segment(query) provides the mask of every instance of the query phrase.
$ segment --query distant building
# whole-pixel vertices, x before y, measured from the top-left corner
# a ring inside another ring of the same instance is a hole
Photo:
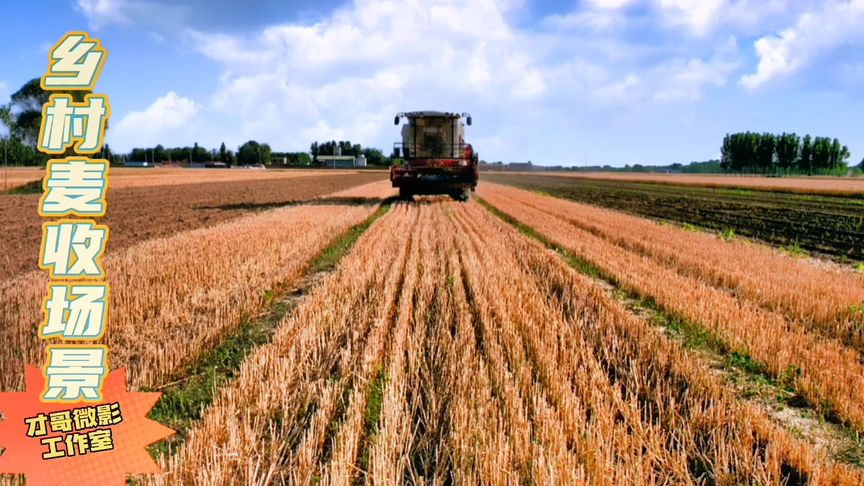
[[[366,161],[365,156],[353,157],[355,156],[329,155],[318,155],[316,159],[326,167],[331,168],[341,168],[366,167]]]
[[[220,161],[208,161],[206,162],[194,162],[189,165],[191,169],[192,168],[198,169],[205,168],[226,168],[229,166],[225,163]]]
[[[126,167],[136,167],[140,168],[149,167],[154,167],[154,163],[153,162],[143,161],[125,161],[123,165]]]
[[[506,170],[513,171],[533,171],[534,167],[531,161],[526,162],[511,162],[506,165]]]

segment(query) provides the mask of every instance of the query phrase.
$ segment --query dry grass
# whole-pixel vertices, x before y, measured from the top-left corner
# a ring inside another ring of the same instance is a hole
[[[414,204],[399,204],[369,229],[334,271],[279,326],[272,342],[255,350],[244,363],[236,380],[222,390],[177,454],[162,460],[167,473],[147,480],[159,484],[341,484],[363,480],[370,483],[545,484],[778,483],[803,479],[822,484],[853,484],[863,479],[857,472],[829,464],[802,443],[772,425],[761,413],[730,400],[714,375],[645,322],[628,314],[599,288],[567,267],[560,259],[475,205],[420,198]]]
[[[375,200],[381,200],[394,197],[398,194],[397,189],[393,188],[389,180],[382,180],[353,187],[323,196],[322,197],[336,200],[341,199],[354,200],[358,199]]]
[[[42,179],[44,176],[44,169],[36,167],[10,167],[8,168],[0,168],[0,191],[5,191],[35,181]]]
[[[352,170],[304,169],[195,169],[173,168],[119,168],[111,168],[110,181],[112,187],[142,187],[176,185],[199,183],[266,180],[277,179],[299,179],[326,175],[334,178],[359,174],[365,174],[369,172]]]
[[[668,184],[691,185],[703,187],[719,187],[752,189],[809,194],[848,195],[859,195],[864,194],[864,178],[838,177],[793,177],[773,178],[753,176],[669,174],[640,174],[606,173],[601,172],[593,173],[544,172],[543,175],[550,175],[565,177],[636,182],[646,182]]]
[[[352,170],[312,169],[196,169],[174,168],[137,168],[111,167],[110,172],[110,185],[115,188],[128,187],[143,187],[190,184],[208,182],[251,181],[273,179],[300,178],[325,175],[334,176],[343,176],[367,172]],[[2,191],[43,179],[45,173],[42,167],[10,167],[7,171],[0,167],[0,180]]]
[[[111,346],[111,368],[128,366],[130,383],[137,386],[161,384],[173,373],[246,317],[256,312],[265,299],[265,291],[297,280],[310,260],[337,234],[368,217],[374,210],[374,205],[331,205],[289,207],[250,216],[212,227],[181,233],[168,238],[150,240],[108,257],[105,262],[111,294],[106,342]],[[36,271],[18,277],[0,286],[0,334],[5,345],[0,352],[0,387],[6,391],[22,387],[22,365],[43,362],[43,343],[32,333],[42,317],[40,306],[47,280],[43,272]]]
[[[113,175],[107,198],[108,208],[105,223],[111,227],[111,236],[107,250],[109,254],[147,240],[224,222],[249,213],[316,198],[356,186],[385,178],[384,174],[371,172],[355,173],[334,176],[324,171],[303,171],[304,176],[226,181],[212,180],[193,179],[177,175],[173,184],[157,186],[147,185],[140,187],[115,187]],[[39,194],[0,196],[0,223],[6,228],[0,235],[0,281],[36,269],[43,221],[37,214]],[[272,174],[264,171],[216,170],[213,174],[238,172],[242,174]]]
[[[680,273],[666,262],[646,256],[579,228],[563,217],[546,213],[520,201],[536,198],[536,207],[549,202],[550,198],[523,191],[518,200],[501,196],[515,190],[486,185],[480,193],[492,204],[509,215],[537,230],[540,234],[599,268],[625,288],[652,299],[663,308],[711,331],[731,350],[750,357],[765,366],[766,372],[777,379],[788,381],[818,410],[835,414],[842,420],[860,431],[864,429],[864,369],[859,354],[833,339],[826,339],[777,313],[768,311],[723,289],[714,288],[703,278]]]
[[[563,220],[572,225],[634,252],[650,258],[685,275],[704,279],[716,287],[728,289],[740,297],[757,304],[768,310],[778,310],[790,318],[864,352],[864,323],[858,306],[864,303],[864,274],[828,262],[800,258],[740,239],[728,241],[712,234],[693,232],[615,211],[555,198],[543,197],[503,186],[485,186],[483,193],[504,206],[518,203]]]

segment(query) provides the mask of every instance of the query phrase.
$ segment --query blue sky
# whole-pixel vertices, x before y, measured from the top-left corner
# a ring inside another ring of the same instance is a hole
[[[718,157],[723,134],[735,131],[789,131],[836,137],[851,148],[853,165],[864,157],[864,28],[864,0],[584,0],[580,1],[526,0],[324,0],[315,2],[267,0],[236,2],[213,0],[62,0],[9,3],[0,22],[5,39],[0,45],[0,99],[4,100],[27,80],[46,70],[48,48],[69,30],[86,30],[110,51],[96,91],[111,97],[112,117],[107,140],[116,151],[157,144],[218,146],[223,140],[230,148],[250,139],[267,142],[276,150],[307,150],[311,140],[346,139],[388,150],[399,135],[392,122],[394,112],[427,109],[472,112],[474,123],[467,135],[484,159],[570,165],[686,162]]]

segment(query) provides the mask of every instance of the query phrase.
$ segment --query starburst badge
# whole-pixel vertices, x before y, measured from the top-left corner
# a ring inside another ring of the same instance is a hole
[[[44,403],[39,398],[45,387],[45,378],[37,367],[28,366],[25,372],[26,392],[0,392],[0,449],[0,473],[25,474],[28,485],[77,486],[84,484],[125,486],[127,473],[153,474],[161,471],[145,449],[148,445],[172,435],[174,431],[146,417],[161,393],[126,392],[126,375],[124,369],[113,371],[104,380],[102,402]]]

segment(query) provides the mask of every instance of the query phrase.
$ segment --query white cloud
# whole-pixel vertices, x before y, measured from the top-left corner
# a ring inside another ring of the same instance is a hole
[[[180,145],[188,144],[188,137],[194,130],[194,122],[201,107],[191,99],[180,96],[173,92],[169,92],[164,96],[158,98],[143,111],[134,111],[127,114],[115,125],[108,130],[109,142],[123,150],[136,146],[143,146],[160,144],[169,145],[173,143]]]
[[[836,1],[832,0],[823,4],[818,9],[806,12],[800,16],[794,26],[790,27],[775,35],[764,36],[755,42],[755,48],[759,61],[756,72],[743,76],[740,81],[741,85],[749,89],[756,89],[775,79],[786,77],[799,70],[820,55],[847,43],[864,39],[864,32],[861,27],[864,22],[864,0]]]
[[[77,0],[77,8],[88,20],[91,28],[97,30],[110,25],[122,25],[126,26],[136,23],[152,26],[167,27],[174,29],[179,28],[192,10],[178,2],[164,2],[156,0]]]
[[[727,6],[728,0],[659,0],[659,6],[666,11],[669,21],[675,25],[681,25],[688,29],[695,34],[704,34],[712,27],[717,20],[718,14],[723,8]]]
[[[627,19],[625,15],[617,11],[603,9],[605,10],[586,10],[571,12],[567,14],[558,14],[552,15],[543,19],[542,23],[545,27],[562,30],[589,29],[593,31],[606,31],[623,28],[627,24]]]
[[[587,4],[603,9],[620,9],[628,6],[634,3],[637,0],[588,0]]]
[[[657,68],[655,72],[658,80],[659,90],[654,94],[654,99],[658,101],[695,101],[701,99],[705,86],[712,86],[719,87],[725,85],[728,79],[739,67],[741,63],[736,39],[733,37],[728,39],[726,43],[717,48],[712,58],[707,62],[699,58],[693,58],[685,60],[673,60]]]
[[[530,158],[530,144],[554,144],[541,120],[591,120],[589,131],[612,122],[629,129],[665,110],[680,112],[681,104],[694,104],[728,82],[742,66],[734,35],[769,24],[789,22],[780,9],[806,0],[595,0],[583,2],[572,12],[543,18],[528,26],[518,17],[521,0],[503,3],[492,0],[355,0],[316,22],[288,22],[230,33],[183,29],[180,40],[223,68],[214,92],[196,94],[196,102],[170,92],[143,111],[130,113],[109,131],[112,145],[187,144],[197,140],[203,146],[238,145],[249,138],[268,142],[277,150],[305,149],[312,140],[345,139],[385,148],[399,136],[391,117],[398,111],[425,109],[469,111],[475,116],[470,138],[486,143],[485,155],[493,158]],[[79,0],[89,5],[97,21],[145,21],[130,12],[154,7],[155,0]],[[171,40],[176,31],[159,31]]]
[[[492,113],[506,103],[516,107],[540,99],[547,90],[544,69],[536,62],[525,37],[507,23],[504,9],[491,0],[379,1],[357,0],[352,7],[337,11],[325,21],[311,25],[287,24],[271,26],[252,36],[190,32],[188,37],[201,53],[223,65],[225,73],[209,104],[214,112],[235,117],[245,137],[280,141],[279,147],[306,147],[311,139],[348,138],[366,143],[390,144],[399,134],[389,122],[395,112],[419,109],[435,109]]]
[[[125,0],[78,0],[77,4],[82,13],[90,20],[91,27],[96,28],[103,25],[128,23],[130,20],[125,11],[127,6]]]

